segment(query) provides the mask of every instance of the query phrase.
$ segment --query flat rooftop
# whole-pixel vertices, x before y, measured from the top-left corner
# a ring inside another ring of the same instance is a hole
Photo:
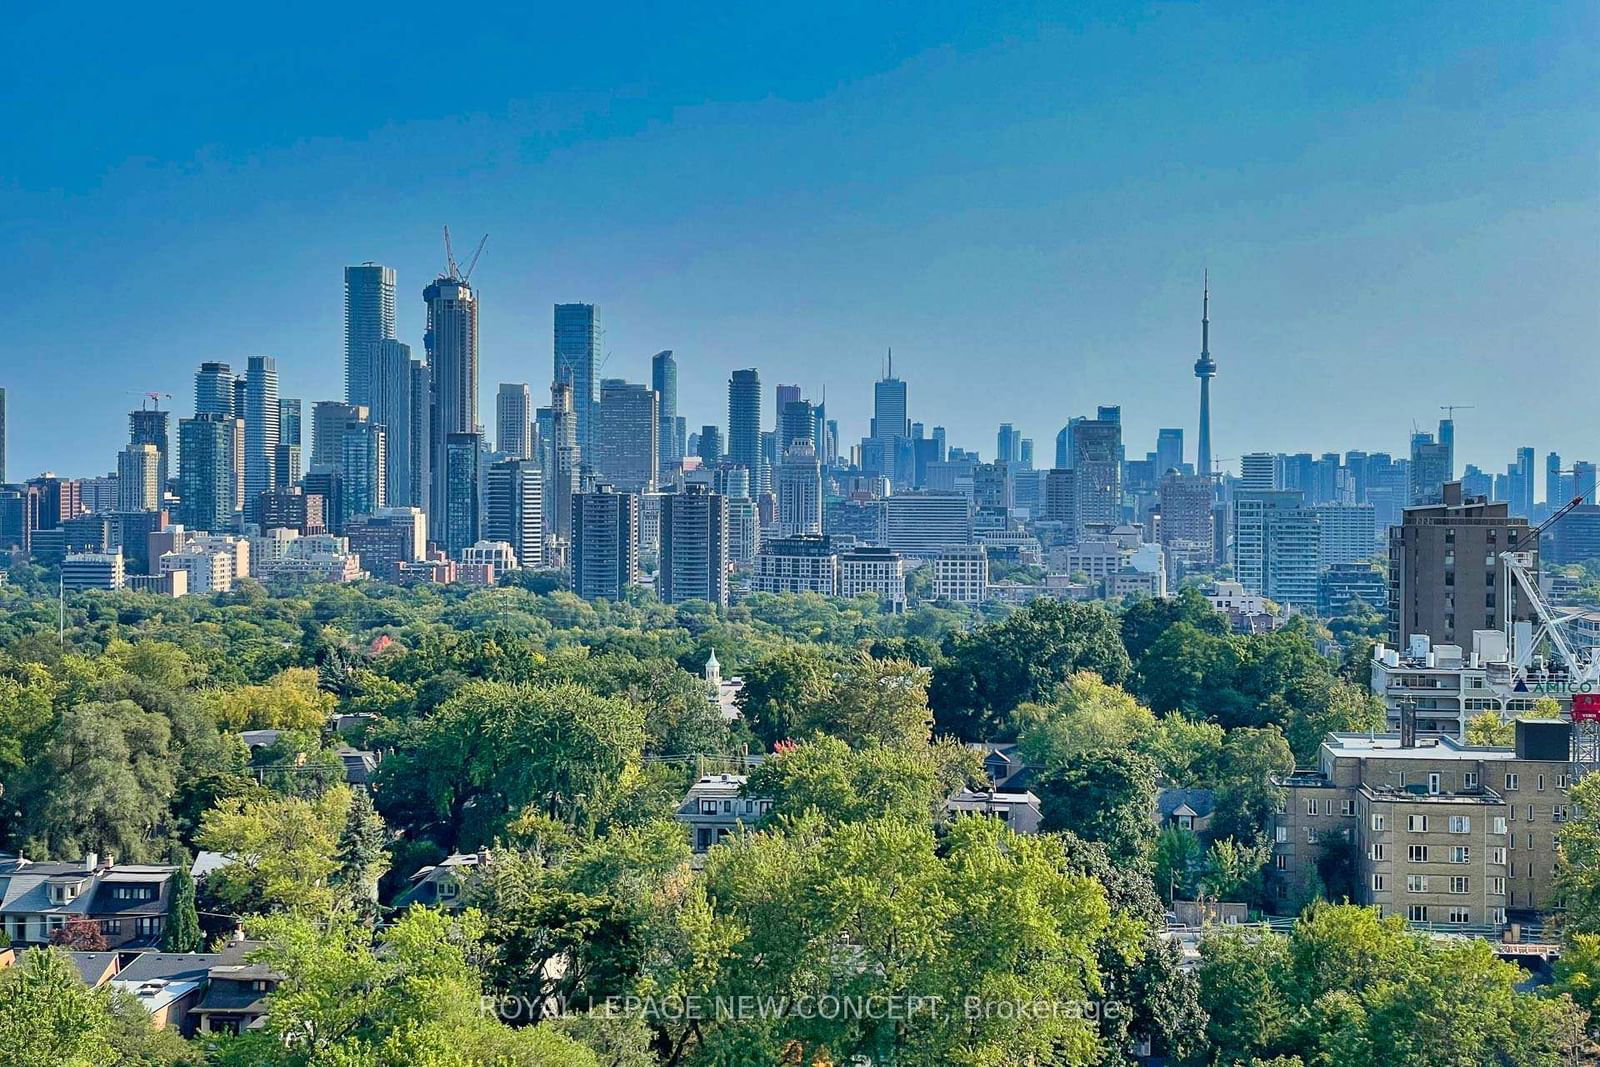
[[[1469,747],[1448,736],[1429,738],[1409,746],[1402,746],[1399,734],[1353,734],[1333,733],[1324,738],[1323,746],[1336,755],[1391,759],[1414,759],[1422,761],[1460,760],[1465,761],[1512,761],[1517,758],[1515,748]]]

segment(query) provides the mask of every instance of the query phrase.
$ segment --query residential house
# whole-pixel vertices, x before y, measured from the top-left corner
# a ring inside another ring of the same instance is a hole
[[[964,789],[949,798],[945,805],[946,813],[953,818],[965,816],[983,816],[997,819],[1019,834],[1038,834],[1042,818],[1039,798],[1030,791],[981,791]]]
[[[732,774],[712,774],[701,777],[688,791],[676,812],[675,819],[690,829],[692,849],[697,853],[703,853],[729,835],[756,824],[771,808],[771,800],[742,796],[747,776]]]

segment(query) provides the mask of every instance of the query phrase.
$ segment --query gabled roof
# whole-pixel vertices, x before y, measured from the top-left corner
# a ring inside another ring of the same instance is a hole
[[[1156,804],[1158,812],[1165,818],[1170,818],[1180,813],[1178,808],[1188,808],[1186,813],[1198,818],[1206,818],[1215,812],[1216,798],[1214,790],[1197,788],[1168,788],[1161,791],[1158,795]]]

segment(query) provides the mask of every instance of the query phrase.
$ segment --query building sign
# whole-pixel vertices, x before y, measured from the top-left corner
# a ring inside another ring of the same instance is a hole
[[[1572,722],[1600,722],[1600,694],[1592,693],[1580,693],[1573,696],[1572,705]]]

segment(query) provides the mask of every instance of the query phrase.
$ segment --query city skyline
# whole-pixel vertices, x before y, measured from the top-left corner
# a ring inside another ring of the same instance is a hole
[[[1411,427],[1431,428],[1442,404],[1476,405],[1459,419],[1458,461],[1497,471],[1519,446],[1585,455],[1585,395],[1597,387],[1595,128],[1594,10],[1560,4],[1462,22],[1423,12],[1364,22],[1362,14],[1322,11],[1252,21],[1211,6],[1062,16],[1021,4],[981,13],[933,5],[912,29],[867,12],[748,13],[701,42],[694,26],[641,25],[586,71],[553,48],[544,74],[510,23],[467,30],[484,59],[445,104],[396,74],[337,82],[343,94],[270,80],[260,115],[204,109],[188,119],[151,102],[200,76],[236,78],[155,25],[98,24],[52,77],[29,78],[35,57],[19,56],[18,85],[106,84],[126,53],[146,72],[113,101],[86,87],[21,115],[50,115],[47,142],[9,166],[7,256],[19,315],[0,379],[9,392],[9,475],[101,473],[114,465],[127,412],[151,389],[182,396],[197,363],[274,356],[282,394],[312,401],[344,397],[342,268],[372,260],[397,270],[397,338],[422,353],[422,288],[444,267],[439,226],[493,236],[472,283],[483,301],[479,405],[504,381],[548,387],[550,306],[580,300],[604,309],[604,375],[648,383],[650,355],[670,347],[679,363],[678,409],[690,426],[720,420],[728,373],[742,366],[822,394],[848,440],[868,425],[872,368],[894,346],[916,420],[946,425],[951,443],[981,448],[1003,421],[1039,442],[1100,405],[1121,405],[1130,442],[1182,425],[1196,442],[1196,298],[1204,269],[1212,276],[1213,454],[1230,468],[1245,451],[1406,450]],[[1531,403],[1503,385],[1508,359],[1560,384]],[[460,163],[425,180],[396,165],[423,147]],[[236,47],[263,66],[295,46],[270,32]],[[362,53],[361,26],[332,17],[326,35]],[[826,56],[815,56],[794,21],[830,30]],[[173,310],[176,271],[207,295]],[[94,314],[84,315],[75,278],[98,278]],[[26,11],[18,33],[51,16]],[[1000,321],[1005,352],[990,358]],[[737,62],[706,64],[707,48]]]

